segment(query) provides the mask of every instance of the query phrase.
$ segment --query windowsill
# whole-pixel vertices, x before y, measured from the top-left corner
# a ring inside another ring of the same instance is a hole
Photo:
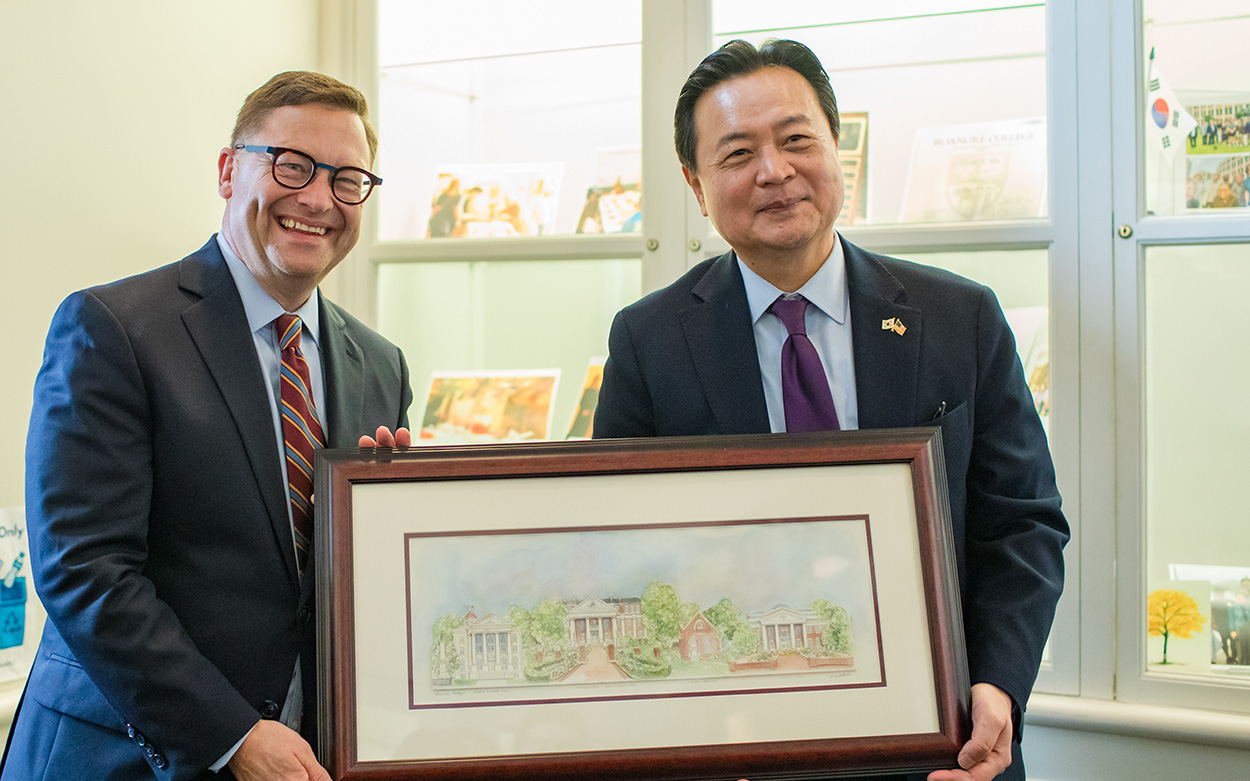
[[[1036,694],[1031,696],[1025,716],[1026,725],[1112,734],[1243,749],[1250,749],[1250,716],[1211,711],[1133,704],[1066,696]]]

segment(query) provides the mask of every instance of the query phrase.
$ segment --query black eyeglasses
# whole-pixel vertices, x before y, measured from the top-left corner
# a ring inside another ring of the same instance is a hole
[[[302,189],[312,181],[318,168],[329,171],[332,195],[341,202],[350,205],[359,205],[367,199],[375,187],[381,185],[383,179],[363,169],[351,166],[338,168],[315,161],[309,154],[289,148],[259,145],[236,145],[234,149],[272,155],[272,175],[278,184],[291,189]]]

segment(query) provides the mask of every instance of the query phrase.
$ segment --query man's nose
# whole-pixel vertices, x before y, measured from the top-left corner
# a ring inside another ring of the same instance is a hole
[[[319,167],[315,170],[312,180],[304,187],[298,191],[297,200],[302,204],[319,211],[325,211],[333,207],[335,199],[332,192],[334,171],[328,170]]]
[[[761,184],[770,184],[782,182],[794,175],[794,169],[784,153],[774,146],[769,145],[759,148],[758,157],[757,182]]]

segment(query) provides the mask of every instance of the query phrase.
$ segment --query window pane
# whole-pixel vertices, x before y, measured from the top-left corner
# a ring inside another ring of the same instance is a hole
[[[541,15],[530,5],[490,0],[474,3],[471,14],[459,5],[379,1],[379,125],[384,144],[378,172],[386,181],[374,197],[380,199],[379,237],[384,240],[445,236],[474,237],[640,231],[641,49],[640,0],[627,0],[607,6],[564,0],[545,3]]]
[[[1050,390],[1048,253],[1044,250],[927,253],[901,256],[906,259],[948,270],[986,285],[995,292],[1016,340],[1018,352],[1043,425],[1049,431]]]
[[[613,260],[535,261],[491,261],[383,264],[379,266],[378,318],[380,331],[406,352],[415,399],[409,414],[414,428],[422,425],[435,373],[457,377],[506,376],[481,392],[501,396],[514,392],[515,398],[497,398],[499,413],[514,421],[507,427],[522,431],[514,422],[539,423],[551,439],[565,439],[576,422],[583,424],[574,434],[583,436],[590,416],[577,414],[582,403],[597,400],[597,383],[591,383],[591,393],[585,393],[588,373],[595,374],[607,352],[607,334],[614,313],[641,295],[641,262],[635,259]],[[479,441],[493,437],[496,421],[484,421],[487,405],[474,406],[464,389],[457,398],[440,397],[445,405],[460,404],[459,415],[443,414],[439,419],[461,425],[467,420],[480,424],[476,430],[451,432],[460,436],[460,441]],[[558,370],[552,407],[534,400],[537,385],[515,381],[516,373],[549,375]],[[542,408],[523,411],[514,408],[526,400]]]
[[[1245,508],[1250,505],[1250,484],[1244,477],[1245,443],[1250,440],[1250,409],[1245,388],[1250,387],[1250,368],[1242,358],[1250,335],[1250,323],[1235,314],[1244,309],[1244,292],[1250,284],[1250,245],[1206,245],[1148,247],[1145,262],[1145,414],[1146,586],[1151,608],[1166,613],[1166,666],[1163,635],[1148,637],[1144,615],[1138,642],[1145,643],[1150,671],[1211,676],[1250,683],[1250,535],[1246,533]]]
[[[1047,208],[1045,4],[1024,5],[966,1],[893,0],[861,5],[810,0],[779,7],[740,0],[713,0],[714,43],[718,46],[736,37],[758,43],[769,37],[792,38],[808,45],[820,58],[830,76],[844,125],[839,151],[845,173],[847,197],[840,219],[841,224],[921,223],[1045,217]]]
[[[1250,200],[1246,179],[1250,174],[1250,60],[1245,55],[1246,41],[1250,39],[1250,18],[1244,0],[1213,0],[1197,3],[1174,0],[1145,0],[1143,32],[1147,91],[1143,109],[1147,212],[1158,214],[1201,214],[1247,206]]]

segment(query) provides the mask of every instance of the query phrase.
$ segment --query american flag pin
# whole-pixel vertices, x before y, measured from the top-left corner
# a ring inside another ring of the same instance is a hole
[[[882,321],[882,330],[890,330],[901,336],[905,333],[906,327],[899,318],[891,318]]]

